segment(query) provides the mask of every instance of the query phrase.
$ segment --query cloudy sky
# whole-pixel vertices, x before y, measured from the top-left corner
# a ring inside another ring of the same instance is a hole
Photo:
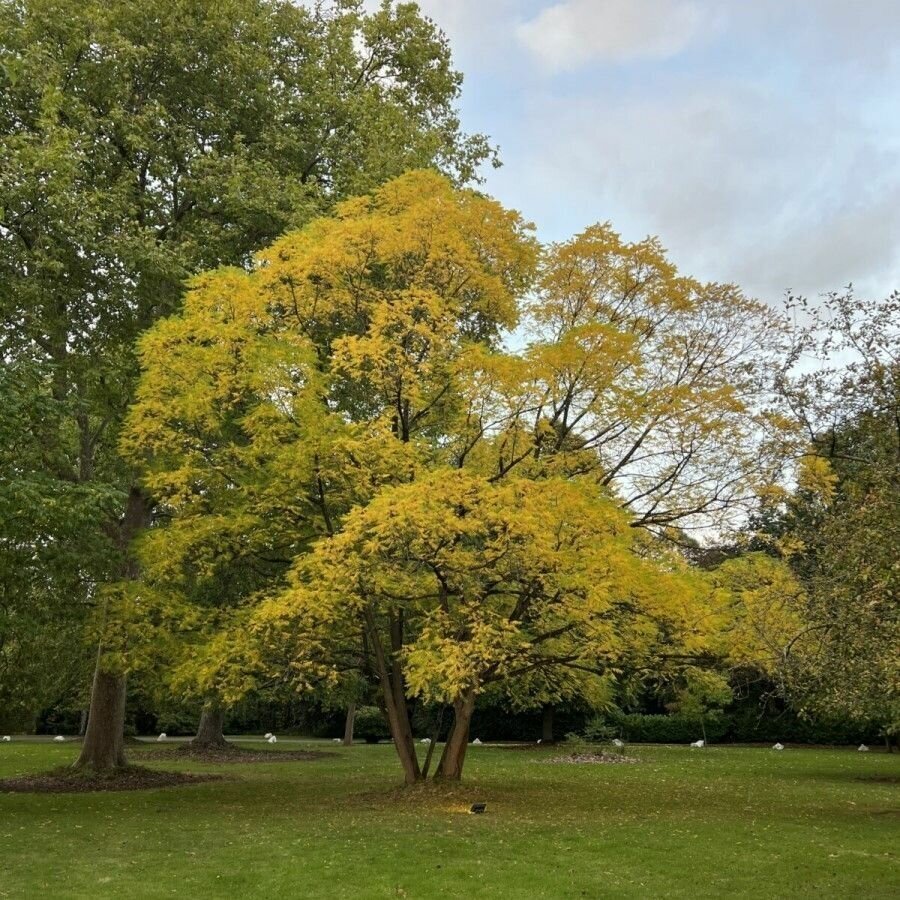
[[[683,272],[707,279],[737,282],[762,299],[777,302],[787,288],[811,296],[852,282],[862,293],[885,294],[900,285],[900,0],[426,0],[419,5],[449,34],[458,66],[466,74],[462,117],[467,130],[488,132],[501,149],[504,168],[487,174],[487,190],[534,221],[543,240],[565,239],[591,222],[608,219],[630,240],[658,233]]]

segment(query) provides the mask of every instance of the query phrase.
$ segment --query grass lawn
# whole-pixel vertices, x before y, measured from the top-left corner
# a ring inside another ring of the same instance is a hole
[[[834,750],[739,748],[631,747],[639,765],[557,765],[544,762],[554,751],[518,751],[489,747],[471,747],[465,783],[451,789],[397,790],[400,770],[391,747],[315,745],[335,756],[310,762],[209,765],[178,761],[181,770],[226,772],[230,780],[142,792],[45,795],[0,793],[0,897],[106,897],[409,898],[786,897],[883,898],[900,896],[900,755]],[[0,777],[57,767],[75,757],[75,745],[0,743]],[[486,815],[464,813],[473,801],[487,801]]]

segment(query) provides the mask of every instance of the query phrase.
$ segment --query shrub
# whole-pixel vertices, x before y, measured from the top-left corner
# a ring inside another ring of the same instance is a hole
[[[748,705],[726,712],[719,710],[710,711],[704,716],[702,728],[698,717],[679,714],[627,714],[617,711],[596,717],[588,722],[583,731],[585,739],[592,742],[605,742],[614,737],[637,743],[689,743],[702,737],[705,726],[706,737],[710,742],[765,743],[780,741],[787,743],[814,743],[852,745],[860,742],[873,743],[878,740],[877,728],[845,720],[827,720],[807,721],[788,710],[778,712],[764,711]]]
[[[584,739],[589,742],[594,743],[603,743],[611,740],[619,735],[619,730],[603,716],[597,716],[586,723],[584,731]]]
[[[720,740],[726,733],[728,724],[725,716],[719,711],[713,711],[704,716],[703,727],[697,716],[628,714],[616,712],[597,717],[589,722],[584,730],[586,738],[593,741],[605,741],[617,736],[629,742],[642,743],[689,743],[702,737],[704,728],[708,741]]]
[[[354,723],[354,732],[356,736],[362,739],[367,743],[376,743],[380,740],[390,738],[390,730],[384,715],[381,710],[373,706],[364,706],[357,710]]]

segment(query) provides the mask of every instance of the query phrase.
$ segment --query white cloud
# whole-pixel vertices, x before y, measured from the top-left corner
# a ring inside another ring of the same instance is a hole
[[[533,18],[517,27],[517,38],[550,70],[571,70],[594,61],[616,63],[640,59],[664,59],[677,55],[689,45],[709,26],[710,16],[696,0],[564,0],[542,10]]]
[[[471,69],[486,70],[503,68],[509,63],[510,47],[516,22],[523,14],[527,14],[527,5],[520,0],[418,0],[418,5],[425,14],[434,20],[450,39],[454,60],[461,64],[464,72]]]
[[[420,5],[448,34],[457,62],[467,76],[463,94],[463,127],[485,131],[500,145],[504,168],[486,172],[486,189],[536,222],[543,239],[564,239],[593,221],[609,219],[629,240],[658,233],[682,271],[701,278],[738,281],[746,290],[774,303],[787,287],[811,296],[853,281],[860,292],[878,296],[900,287],[900,125],[895,114],[900,98],[900,0],[515,0],[420,0]],[[602,63],[602,78],[588,68]]]
[[[631,240],[658,233],[683,272],[705,279],[736,282],[761,298],[775,303],[787,288],[810,295],[854,281],[863,292],[886,293],[900,273],[900,193],[895,175],[900,169],[900,148],[887,146],[878,132],[864,128],[851,110],[835,112],[826,97],[799,110],[790,99],[753,84],[726,81],[716,85],[699,82],[655,91],[652,96],[606,94],[567,100],[547,95],[534,99],[526,114],[534,139],[493,178],[506,203],[522,202],[546,233],[561,239],[597,220],[609,219]]]

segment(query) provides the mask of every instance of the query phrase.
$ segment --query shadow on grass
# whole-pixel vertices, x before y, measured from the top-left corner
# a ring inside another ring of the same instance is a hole
[[[0,780],[0,793],[66,793],[136,791],[188,785],[204,782],[224,780],[224,776],[216,774],[198,774],[164,771],[131,765],[123,768],[101,773],[62,767],[46,772],[16,776]]]

